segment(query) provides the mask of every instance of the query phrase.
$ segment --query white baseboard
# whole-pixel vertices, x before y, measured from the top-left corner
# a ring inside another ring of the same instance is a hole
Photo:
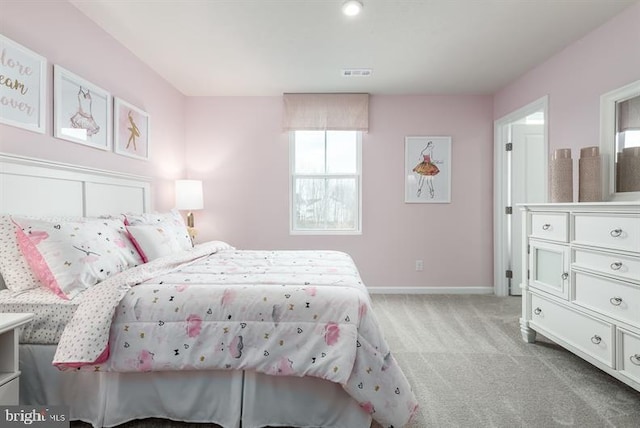
[[[466,294],[494,294],[494,287],[366,287],[371,294],[459,294],[457,295]]]

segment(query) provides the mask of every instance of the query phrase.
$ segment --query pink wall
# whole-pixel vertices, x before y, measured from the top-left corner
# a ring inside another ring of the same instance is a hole
[[[5,125],[0,124],[0,152],[8,153],[148,176],[154,179],[152,199],[158,209],[167,209],[173,206],[173,179],[182,175],[184,164],[184,111],[185,97],[134,56],[118,42],[102,30],[66,1],[53,0],[36,2],[24,1],[3,1],[0,16],[0,33],[47,58],[48,62],[46,131],[44,135]],[[147,162],[122,156],[59,139],[53,138],[53,63],[59,65],[149,113],[151,120],[151,160]]]
[[[549,93],[550,104],[550,148],[568,147],[577,148],[598,144],[599,95],[640,77],[640,58],[632,49],[640,45],[640,4],[634,6],[492,96],[371,96],[370,132],[363,137],[363,232],[362,236],[289,236],[288,139],[280,129],[281,97],[185,97],[67,2],[55,0],[35,2],[2,1],[0,33],[45,56],[49,60],[47,133],[43,135],[0,124],[0,151],[4,152],[144,175],[153,177],[155,209],[164,210],[173,206],[173,179],[187,175],[205,181],[205,210],[195,214],[201,240],[223,239],[240,248],[288,249],[307,248],[332,248],[352,253],[368,286],[386,287],[452,286],[456,287],[493,286],[492,212],[492,173],[493,121]],[[152,160],[145,162],[52,138],[52,64],[58,64],[150,113],[151,119]],[[452,204],[404,204],[403,199],[404,137],[408,135],[451,135],[453,140]],[[414,270],[415,259],[425,260],[424,272]]]
[[[281,129],[281,97],[214,97],[188,98],[186,106],[186,157],[190,178],[204,179],[206,209],[195,214],[201,240],[222,239],[240,248],[269,249],[335,249],[349,252],[356,260],[366,285],[381,287],[492,286],[492,98],[488,96],[372,96],[370,100],[370,132],[363,135],[363,234],[359,236],[289,236],[289,211],[288,178],[289,159],[288,136]],[[452,204],[404,204],[404,137],[408,135],[452,135],[453,167]],[[416,259],[424,259],[425,271],[416,273],[414,265]]]
[[[623,12],[526,74],[494,95],[494,119],[498,119],[519,108],[545,95],[549,95],[549,147],[551,152],[559,148],[571,148],[574,161],[574,200],[577,200],[577,161],[580,147],[599,146],[600,124],[599,108],[601,95],[640,78],[640,2]]]

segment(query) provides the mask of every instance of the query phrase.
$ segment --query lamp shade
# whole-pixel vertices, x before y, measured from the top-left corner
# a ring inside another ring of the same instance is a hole
[[[176,180],[175,185],[176,208],[180,210],[192,210],[203,209],[203,188],[201,180]]]

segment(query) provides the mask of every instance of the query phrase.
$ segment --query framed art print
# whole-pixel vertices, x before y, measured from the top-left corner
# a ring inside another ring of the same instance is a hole
[[[405,203],[451,203],[451,137],[445,136],[410,136],[405,138]]]
[[[115,152],[119,154],[145,160],[149,160],[149,139],[150,119],[147,113],[123,100],[116,97],[114,100],[114,142]]]
[[[105,90],[89,82],[65,69],[55,64],[54,69],[54,136],[58,138],[104,150],[111,150],[111,95]]]
[[[0,34],[0,123],[9,125],[40,133],[45,133],[46,111],[46,72],[47,60],[41,56],[21,45]]]

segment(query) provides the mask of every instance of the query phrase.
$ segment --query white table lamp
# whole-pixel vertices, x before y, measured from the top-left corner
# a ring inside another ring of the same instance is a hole
[[[203,188],[201,180],[176,180],[175,185],[176,208],[179,210],[185,210],[189,211],[187,217],[187,226],[193,229],[194,225],[193,210],[203,209]]]

